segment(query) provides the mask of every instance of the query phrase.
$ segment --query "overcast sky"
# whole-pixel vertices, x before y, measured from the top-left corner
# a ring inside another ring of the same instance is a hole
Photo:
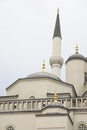
[[[64,58],[64,62],[71,55],[76,52],[75,51],[75,46],[77,42],[79,46],[79,53],[84,54],[82,55],[87,56],[87,0],[0,0],[0,95],[5,95],[5,88],[7,87],[19,78],[23,78],[31,74],[31,73],[40,72],[41,70],[41,66],[43,59],[45,59],[46,65],[46,72],[50,72],[49,58],[51,57],[52,51],[52,39],[55,23],[57,13],[57,9],[59,6],[60,12],[61,33],[62,35],[62,57]],[[63,65],[62,77],[64,80],[64,67]]]

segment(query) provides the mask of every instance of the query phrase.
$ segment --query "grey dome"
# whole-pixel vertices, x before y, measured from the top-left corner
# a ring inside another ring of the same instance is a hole
[[[78,59],[83,60],[87,62],[87,58],[86,58],[82,55],[78,53],[76,53],[72,55],[67,59],[68,60],[64,63],[66,63],[71,60],[76,59]]]
[[[47,72],[36,72],[38,73],[34,73],[26,77],[27,78],[49,78],[59,80],[61,81],[61,79],[55,75]]]

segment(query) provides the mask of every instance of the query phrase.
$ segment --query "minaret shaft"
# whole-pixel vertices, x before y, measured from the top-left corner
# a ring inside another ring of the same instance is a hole
[[[54,66],[53,64],[51,70],[52,74],[53,74],[59,77],[60,78],[61,77],[60,72],[61,74],[60,68],[62,67],[58,66],[59,65],[55,63]]]
[[[61,56],[61,38],[60,37],[57,37],[53,38],[53,54],[51,55],[56,56]]]

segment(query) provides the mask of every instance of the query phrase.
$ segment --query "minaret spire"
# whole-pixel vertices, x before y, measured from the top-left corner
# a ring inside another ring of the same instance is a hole
[[[57,10],[57,16],[55,26],[53,37],[53,38],[56,37],[60,37],[61,39],[61,31],[60,26],[59,13],[59,7]]]
[[[55,27],[53,37],[53,48],[52,57],[50,58],[50,62],[52,74],[54,74],[60,78],[61,74],[61,69],[63,62],[63,58],[61,56],[61,32],[60,27],[59,12],[59,8],[57,11],[57,15]]]

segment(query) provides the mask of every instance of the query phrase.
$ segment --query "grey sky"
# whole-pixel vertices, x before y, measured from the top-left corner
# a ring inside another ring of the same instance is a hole
[[[75,52],[75,44],[78,43],[79,45],[79,53],[84,54],[82,55],[87,56],[87,4],[87,0],[0,0],[0,95],[4,95],[5,93],[5,88],[7,87],[19,78],[25,77],[30,74],[32,73],[41,71],[41,65],[44,58],[46,62],[46,71],[50,72],[49,58],[51,57],[52,49],[52,39],[55,23],[57,11],[58,6],[60,9],[60,21],[61,25],[62,41],[62,55],[65,61],[69,56]],[[63,71],[63,76],[62,76],[64,79],[64,68]]]

